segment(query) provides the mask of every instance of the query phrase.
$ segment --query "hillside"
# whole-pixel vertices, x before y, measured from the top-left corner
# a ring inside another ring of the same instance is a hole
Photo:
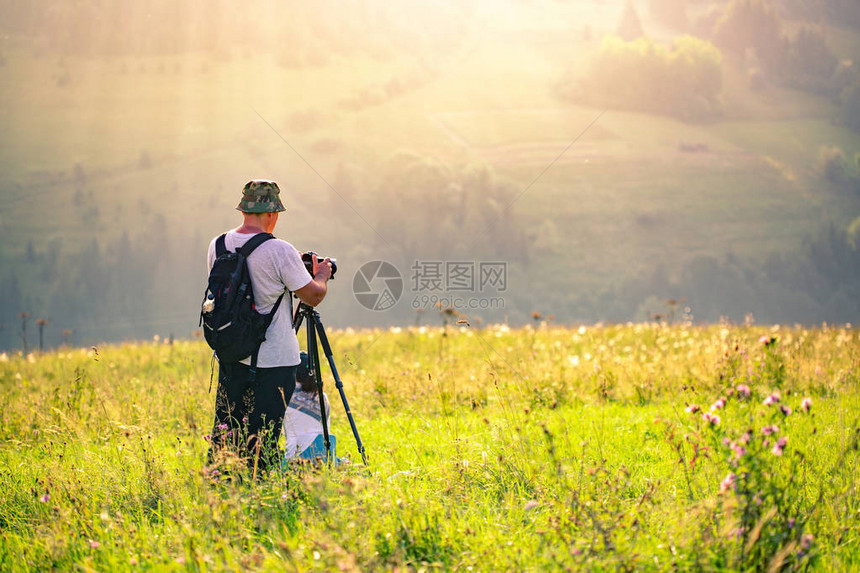
[[[257,176],[279,181],[289,209],[277,232],[299,248],[337,256],[341,271],[324,309],[333,324],[403,324],[417,320],[406,298],[390,313],[374,313],[357,307],[351,293],[352,276],[365,261],[380,259],[395,262],[406,280],[414,260],[505,260],[511,277],[504,310],[471,315],[522,323],[535,309],[571,321],[642,319],[669,297],[694,301],[693,313],[707,320],[753,313],[769,321],[857,320],[860,308],[836,302],[838,287],[828,286],[827,300],[813,300],[801,284],[808,271],[785,267],[742,285],[755,291],[787,274],[783,304],[717,301],[696,290],[695,282],[712,282],[710,275],[690,279],[694,261],[742,261],[732,272],[742,275],[776,257],[812,259],[805,246],[831,224],[842,232],[860,213],[853,156],[860,151],[860,135],[839,121],[840,107],[832,98],[772,82],[763,89],[751,88],[744,63],[725,55],[722,62],[721,115],[703,122],[567,100],[560,86],[587,73],[606,33],[615,33],[624,3],[509,2],[500,10],[490,3],[477,2],[429,13],[425,31],[405,14],[378,19],[370,9],[359,16],[379,28],[363,40],[327,29],[278,42],[220,44],[209,50],[194,45],[161,53],[143,47],[79,53],[12,30],[2,38],[0,78],[0,213],[3,309],[0,347],[20,346],[19,312],[50,320],[49,344],[58,344],[63,330],[79,344],[160,334],[187,337],[195,327],[205,247],[212,236],[239,222],[233,209],[243,182]],[[860,61],[860,32],[826,23],[827,45],[838,59]],[[820,149],[834,146],[846,156],[847,183],[829,180],[821,168]],[[651,17],[644,4],[638,7],[646,33],[665,44],[681,34]],[[788,32],[804,22],[785,17]]]

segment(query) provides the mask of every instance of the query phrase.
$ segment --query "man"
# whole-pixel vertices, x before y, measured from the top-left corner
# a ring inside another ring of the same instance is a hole
[[[292,323],[292,308],[290,292],[295,293],[300,300],[312,306],[318,305],[325,297],[331,272],[330,260],[319,261],[313,255],[313,278],[309,275],[297,250],[285,240],[270,239],[257,247],[248,257],[247,262],[257,311],[264,315],[271,312],[281,294],[290,304],[279,304],[259,351],[255,378],[250,375],[250,357],[239,363],[220,363],[214,427],[211,438],[210,461],[214,461],[215,449],[231,445],[258,475],[277,465],[279,455],[277,444],[286,408],[295,388],[297,366],[300,362],[298,341]],[[243,215],[243,224],[225,234],[225,245],[228,251],[235,251],[258,233],[273,233],[280,212],[285,211],[277,184],[271,181],[253,180],[245,185],[238,209]],[[208,267],[211,272],[216,256],[216,236],[208,247]]]

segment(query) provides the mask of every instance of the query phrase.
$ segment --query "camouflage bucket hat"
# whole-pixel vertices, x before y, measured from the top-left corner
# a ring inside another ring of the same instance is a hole
[[[283,212],[285,208],[279,197],[280,191],[276,182],[264,180],[251,180],[244,186],[242,198],[236,210],[249,213]]]

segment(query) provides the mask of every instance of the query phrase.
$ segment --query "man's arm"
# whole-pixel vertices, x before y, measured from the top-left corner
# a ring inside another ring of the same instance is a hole
[[[322,261],[318,261],[316,255],[312,255],[314,274],[314,278],[305,286],[295,291],[295,293],[301,301],[311,306],[317,306],[324,298],[327,292],[327,283],[331,276],[331,263],[328,257]]]

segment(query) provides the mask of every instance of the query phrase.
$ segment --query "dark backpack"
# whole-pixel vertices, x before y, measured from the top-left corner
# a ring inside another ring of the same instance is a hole
[[[258,233],[235,252],[227,251],[225,244],[225,233],[216,239],[216,258],[209,275],[208,282],[201,311],[201,321],[206,341],[214,351],[221,363],[237,362],[251,356],[251,379],[255,379],[257,358],[260,346],[265,339],[266,332],[282,301],[284,293],[278,298],[271,312],[265,316],[257,312],[246,258],[260,245],[273,237],[271,233]]]

